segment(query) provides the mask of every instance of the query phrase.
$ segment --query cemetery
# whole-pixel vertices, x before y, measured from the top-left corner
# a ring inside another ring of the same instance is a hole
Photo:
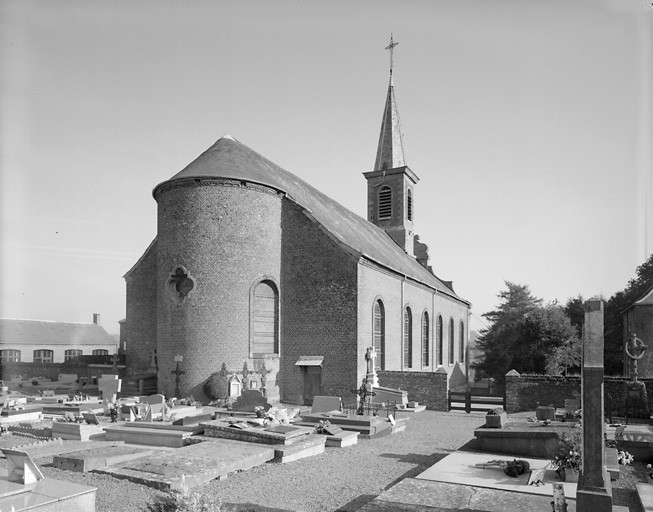
[[[370,374],[353,393],[358,401],[352,405],[350,397],[316,396],[310,408],[270,403],[259,389],[238,389],[238,395],[220,404],[203,405],[191,398],[180,400],[159,394],[137,396],[121,393],[122,379],[116,374],[106,374],[97,379],[99,397],[74,390],[69,394],[49,392],[33,395],[3,391],[1,417],[6,433],[0,440],[7,471],[0,479],[0,510],[24,510],[29,502],[30,510],[96,510],[98,488],[77,483],[82,476],[92,474],[106,482],[124,482],[152,492],[202,492],[209,487],[218,492],[231,480],[243,481],[264,469],[269,477],[313,461],[324,461],[325,453],[354,453],[363,461],[373,447],[396,435],[409,446],[419,444],[411,429],[425,409],[400,389],[374,386],[374,369],[370,366]],[[540,404],[527,413],[508,413],[503,407],[493,407],[485,412],[459,416],[455,421],[469,425],[469,437],[416,471],[410,471],[373,497],[344,510],[458,510],[465,504],[469,510],[625,511],[630,508],[613,502],[613,486],[620,486],[622,471],[633,459],[641,465],[653,463],[653,433],[649,424],[608,423],[604,409],[602,354],[602,303],[597,300],[587,302],[581,395],[567,398],[563,408]],[[650,477],[635,483],[640,511],[653,510]],[[45,478],[51,470],[66,478]],[[628,385],[632,396],[642,386]]]

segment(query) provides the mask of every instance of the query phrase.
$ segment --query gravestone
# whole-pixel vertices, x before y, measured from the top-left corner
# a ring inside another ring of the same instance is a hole
[[[99,425],[99,421],[95,413],[91,412],[83,412],[82,415],[84,419],[87,424]]]
[[[154,395],[140,397],[139,400],[142,403],[146,403],[151,405],[156,404],[161,404],[165,403],[165,396],[161,394],[152,394]]]
[[[603,301],[599,299],[590,299],[584,305],[585,313],[583,331],[582,404],[582,416],[583,438],[582,453],[583,463],[577,490],[577,512],[612,512],[612,491],[605,464],[604,443],[604,368],[603,364],[604,342],[604,322]]]
[[[342,411],[342,404],[340,396],[314,396],[311,412],[315,413],[320,412]]]
[[[272,406],[267,401],[267,400],[259,390],[242,390],[241,394],[233,404],[232,409],[233,411],[244,412],[254,412],[255,407],[262,406],[267,412]]]
[[[111,402],[115,402],[117,397],[117,393],[121,391],[121,380],[118,375],[108,374],[103,374],[101,378],[98,379],[98,388],[101,393],[103,398],[105,398]]]
[[[18,483],[24,485],[28,485],[44,479],[45,478],[28,453],[24,451],[11,449],[3,449],[2,451],[7,460],[8,477],[8,481]]]

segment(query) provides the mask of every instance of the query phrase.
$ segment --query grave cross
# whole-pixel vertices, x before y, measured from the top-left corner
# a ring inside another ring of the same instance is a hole
[[[372,391],[372,386],[363,378],[361,386],[358,390],[351,390],[352,393],[359,395],[359,405],[357,409],[357,415],[364,415],[364,408],[367,397],[375,396],[377,394]]]
[[[179,389],[180,376],[186,372],[181,370],[180,369],[179,367],[181,356],[177,356],[175,357],[176,361],[176,366],[175,370],[171,371],[172,374],[175,375],[176,379],[175,396],[178,397],[180,396],[180,387]]]
[[[624,348],[627,355],[630,359],[630,376],[634,382],[637,382],[638,372],[638,360],[642,358],[647,347],[640,338],[639,340],[634,332],[626,342]]]

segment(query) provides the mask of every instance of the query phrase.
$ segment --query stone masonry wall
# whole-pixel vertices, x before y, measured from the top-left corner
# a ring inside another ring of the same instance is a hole
[[[508,413],[533,410],[539,405],[552,405],[557,408],[564,408],[565,399],[581,398],[581,376],[522,375],[511,370],[506,376],[506,408]],[[624,383],[630,380],[624,377],[604,377],[604,391],[607,400],[608,396],[615,402],[625,401],[625,388]],[[645,383],[649,399],[649,408],[652,408],[653,378],[638,379]]]
[[[440,368],[435,372],[414,372],[392,371],[384,371],[378,372],[379,386],[401,389],[407,391],[409,401],[416,401],[425,406],[430,410],[443,411],[448,411],[448,376],[444,368]]]

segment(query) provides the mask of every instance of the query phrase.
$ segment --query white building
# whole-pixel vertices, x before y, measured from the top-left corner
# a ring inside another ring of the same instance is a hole
[[[5,319],[0,319],[0,364],[14,362],[34,362],[57,363],[83,355],[109,355],[117,352],[117,341],[99,325],[99,315],[95,314],[92,323],[73,323],[35,320]]]

